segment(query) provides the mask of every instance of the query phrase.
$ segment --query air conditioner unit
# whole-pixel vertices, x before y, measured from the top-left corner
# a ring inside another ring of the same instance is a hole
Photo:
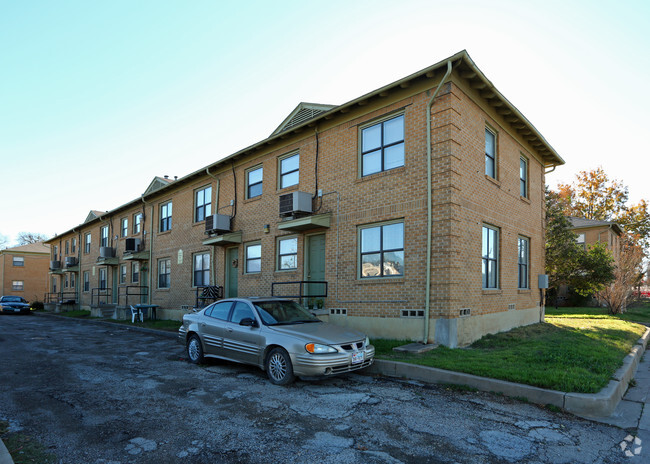
[[[77,265],[77,258],[75,257],[65,257],[65,266],[67,267],[71,267]]]
[[[53,270],[61,269],[61,262],[57,260],[53,260],[55,261],[50,261],[50,269]]]
[[[100,258],[111,258],[115,257],[115,249],[111,247],[100,247]]]
[[[125,252],[136,252],[141,251],[141,247],[142,243],[140,238],[127,238],[125,241]]]
[[[207,216],[205,222],[205,233],[216,233],[231,232],[231,217],[227,215],[219,214],[212,214],[214,215]]]
[[[279,210],[280,216],[294,215],[296,213],[312,213],[312,195],[307,192],[296,191],[284,195],[280,195]]]

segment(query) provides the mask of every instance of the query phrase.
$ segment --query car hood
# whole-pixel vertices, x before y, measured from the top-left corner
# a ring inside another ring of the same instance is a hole
[[[307,342],[313,342],[330,345],[337,345],[365,339],[366,335],[362,332],[323,322],[308,323],[288,325],[268,326],[268,330],[298,338]]]
[[[5,306],[17,308],[29,307],[30,305],[29,303],[17,302],[0,302],[0,305]]]

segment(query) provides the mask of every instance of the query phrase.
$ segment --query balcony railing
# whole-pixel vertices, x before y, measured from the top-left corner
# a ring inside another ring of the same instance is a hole
[[[271,295],[275,297],[298,299],[303,298],[323,298],[327,297],[328,289],[328,281],[292,281],[288,282],[272,282]],[[285,287],[280,290],[279,288],[283,286]],[[292,286],[288,289],[286,288]]]

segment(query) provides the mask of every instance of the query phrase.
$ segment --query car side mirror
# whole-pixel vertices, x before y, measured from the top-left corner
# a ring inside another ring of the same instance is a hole
[[[249,327],[256,327],[258,326],[257,321],[252,318],[248,317],[247,318],[243,318],[240,322],[239,325]]]

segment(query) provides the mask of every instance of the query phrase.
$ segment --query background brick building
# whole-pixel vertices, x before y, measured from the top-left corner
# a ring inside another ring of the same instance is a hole
[[[9,248],[0,251],[0,295],[12,295],[21,296],[30,302],[43,301],[44,294],[48,291],[47,277],[50,249],[49,245],[39,242],[31,244]]]
[[[136,299],[159,305],[163,317],[178,318],[195,303],[196,289],[206,284],[223,286],[225,296],[304,295],[304,302],[321,309],[322,316],[337,324],[360,328],[373,336],[438,342],[451,346],[463,345],[491,333],[540,320],[540,295],[536,275],[544,273],[544,200],[545,170],[564,162],[531,123],[497,91],[464,51],[425,69],[340,106],[301,103],[269,138],[179,179],[155,178],[141,197],[105,213],[92,212],[84,223],[48,241],[72,265],[66,273],[51,276],[58,285],[65,274],[76,274],[74,290],[80,305],[118,315],[120,307]],[[129,286],[143,295],[126,297]],[[133,229],[137,215],[141,215],[138,230]],[[72,240],[84,245],[71,250]],[[139,271],[133,281],[134,265]]]

